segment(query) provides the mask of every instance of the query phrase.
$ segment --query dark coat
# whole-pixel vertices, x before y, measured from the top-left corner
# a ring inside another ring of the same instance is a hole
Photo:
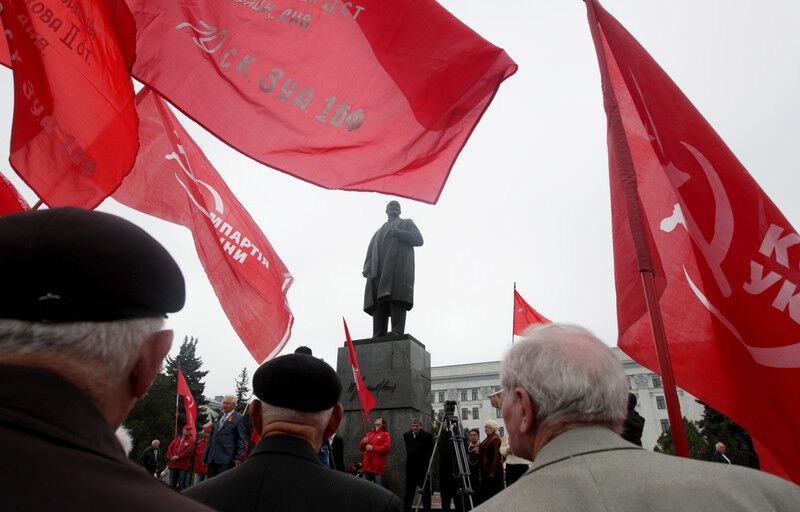
[[[364,299],[364,311],[372,315],[379,301],[387,300],[401,303],[409,311],[413,306],[414,284],[415,276],[414,247],[424,245],[422,236],[412,219],[397,219],[387,222],[373,235],[368,248],[364,266],[364,273],[367,278]]]
[[[427,471],[431,456],[433,452],[433,439],[430,433],[424,430],[420,430],[415,439],[412,431],[408,431],[403,435],[406,452],[406,480],[424,477]]]
[[[723,455],[716,451],[714,451],[712,455],[711,459],[713,462],[726,464],[731,464],[731,462],[723,457]]]
[[[0,509],[14,512],[71,511],[79,512],[112,510],[116,512],[138,512],[154,510],[168,510],[172,512],[212,512],[208,508],[178,495],[166,487],[126,457],[112,429],[89,397],[81,390],[61,377],[41,370],[0,364],[0,449],[8,459],[0,468]]]
[[[337,434],[330,445],[330,456],[333,463],[333,469],[340,471],[345,471],[343,453],[344,447],[342,438]]]
[[[641,440],[645,423],[645,419],[634,409],[630,409],[623,426],[622,438],[631,443],[642,446],[642,442]]]
[[[204,464],[215,464],[228,465],[235,461],[239,461],[243,460],[247,442],[244,421],[244,417],[239,413],[234,411],[229,419],[224,422],[222,426],[219,425],[219,420],[224,414],[218,415],[213,422],[212,429],[210,433],[203,458]]]
[[[218,476],[191,487],[184,494],[221,512],[262,512],[295,510],[302,511],[348,512],[373,511],[399,512],[402,508],[398,498],[386,490],[370,482],[327,468],[320,463],[317,454],[305,440],[285,435],[273,435],[263,439],[244,463]]]
[[[142,465],[147,471],[151,475],[155,474],[158,470],[159,464],[159,457],[161,454],[161,450],[160,448],[157,450],[151,446],[148,446],[143,452],[140,461]]]

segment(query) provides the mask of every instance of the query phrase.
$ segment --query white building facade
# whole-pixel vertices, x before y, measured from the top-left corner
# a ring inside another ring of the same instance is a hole
[[[500,426],[501,435],[505,435],[505,425],[499,410],[493,407],[487,396],[500,389],[500,361],[485,362],[435,367],[431,367],[431,406],[436,416],[443,410],[445,400],[454,400],[458,402],[457,413],[462,422],[462,427],[465,432],[472,428],[479,428],[483,438],[483,424],[488,418],[497,421]],[[660,377],[631,359],[615,346],[613,350],[620,360],[626,373],[631,391],[637,396],[638,402],[636,410],[645,420],[642,442],[644,448],[651,450],[655,447],[658,438],[669,426],[664,393]],[[679,389],[678,394],[682,415],[691,421],[699,421],[703,415],[703,406],[698,403],[692,395]]]

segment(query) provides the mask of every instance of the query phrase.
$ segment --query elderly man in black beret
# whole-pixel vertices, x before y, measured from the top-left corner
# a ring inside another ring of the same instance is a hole
[[[289,354],[262,364],[253,377],[253,391],[258,398],[249,406],[253,427],[264,437],[245,463],[217,477],[190,488],[185,494],[221,512],[270,511],[383,512],[400,512],[402,507],[398,498],[383,488],[326,467],[319,461],[317,454],[323,441],[333,434],[341,423],[343,408],[339,402],[341,384],[335,371],[322,360],[303,354]]]
[[[164,315],[181,309],[184,302],[184,280],[176,263],[160,244],[137,226],[114,215],[71,208],[64,208],[0,216],[0,267],[4,273],[0,292],[0,448],[6,461],[0,474],[3,489],[0,508],[11,511],[67,511],[112,510],[118,512],[150,510],[193,511],[210,510],[165,488],[125,455],[114,433],[135,403],[147,392],[172,344],[172,332],[162,330]]]

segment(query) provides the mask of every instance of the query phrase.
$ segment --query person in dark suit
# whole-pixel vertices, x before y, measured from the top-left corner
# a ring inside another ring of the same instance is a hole
[[[257,399],[250,404],[250,416],[254,429],[262,434],[262,439],[245,462],[213,479],[207,480],[185,491],[186,495],[221,512],[282,512],[301,511],[350,512],[401,512],[401,503],[397,497],[381,487],[324,466],[317,457],[322,441],[336,432],[343,415],[343,408],[339,401],[342,387],[336,372],[322,360],[302,354],[291,354],[278,357],[261,365],[253,377],[253,390]]]
[[[6,269],[0,289],[0,450],[8,460],[0,469],[0,510],[19,512],[49,511],[84,512],[91,511],[138,512],[164,509],[173,512],[212,512],[166,488],[126,455],[115,433],[138,399],[146,394],[171,346],[173,333],[163,329],[165,314],[182,309],[185,295],[183,276],[174,260],[156,240],[133,224],[112,214],[73,208],[55,208],[0,216],[0,268]]]
[[[412,508],[414,498],[416,494],[416,488],[423,485],[433,451],[433,439],[430,433],[425,431],[420,419],[413,419],[411,423],[411,430],[403,435],[406,452],[406,468],[404,506],[405,511],[409,512]],[[423,508],[426,512],[430,511],[431,503],[430,481],[428,481],[422,495]]]
[[[342,438],[338,435],[334,433],[327,441],[330,449],[330,458],[331,468],[341,472],[345,471],[343,455],[344,447]]]
[[[150,475],[157,477],[159,462],[159,454],[160,442],[158,439],[154,439],[149,447],[145,449],[141,457],[140,461],[142,465]]]
[[[628,394],[627,416],[623,426],[622,438],[631,443],[642,446],[642,438],[645,420],[635,409],[638,402],[637,396],[632,393]]]
[[[717,442],[715,445],[715,451],[712,455],[711,459],[713,462],[731,465],[732,463],[729,458],[725,455],[726,449],[725,445],[721,442]]]
[[[243,459],[247,442],[243,415],[234,410],[236,401],[235,396],[228,395],[223,398],[223,412],[214,420],[203,458],[203,462],[208,465],[208,471],[207,478],[211,478],[241,463]]]

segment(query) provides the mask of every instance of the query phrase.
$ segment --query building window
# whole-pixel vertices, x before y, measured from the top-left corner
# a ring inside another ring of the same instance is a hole
[[[502,414],[501,409],[496,408],[495,410],[496,412],[496,418],[502,418]]]
[[[461,390],[461,400],[462,402],[467,401],[467,390]]]
[[[445,399],[445,395],[444,391],[439,391],[438,394],[438,402],[440,403],[444,403]]]
[[[661,410],[666,409],[665,397],[663,396],[656,396],[656,401],[657,409]]]
[[[658,376],[653,376],[652,379],[652,383],[654,388],[662,388],[661,378]]]
[[[477,407],[473,407],[472,409],[472,413],[473,419],[479,419],[479,408]]]
[[[669,420],[667,419],[662,419],[660,420],[662,431],[662,433],[670,431],[669,430]]]
[[[472,389],[471,392],[471,396],[473,401],[477,401],[478,399],[478,389]]]
[[[466,420],[469,419],[469,410],[466,408],[462,408],[461,412],[462,420]]]
[[[435,403],[436,401],[436,399],[435,392],[431,392],[431,403]]]
[[[505,430],[503,426],[499,427],[499,433],[500,437],[504,437],[504,434]]]

